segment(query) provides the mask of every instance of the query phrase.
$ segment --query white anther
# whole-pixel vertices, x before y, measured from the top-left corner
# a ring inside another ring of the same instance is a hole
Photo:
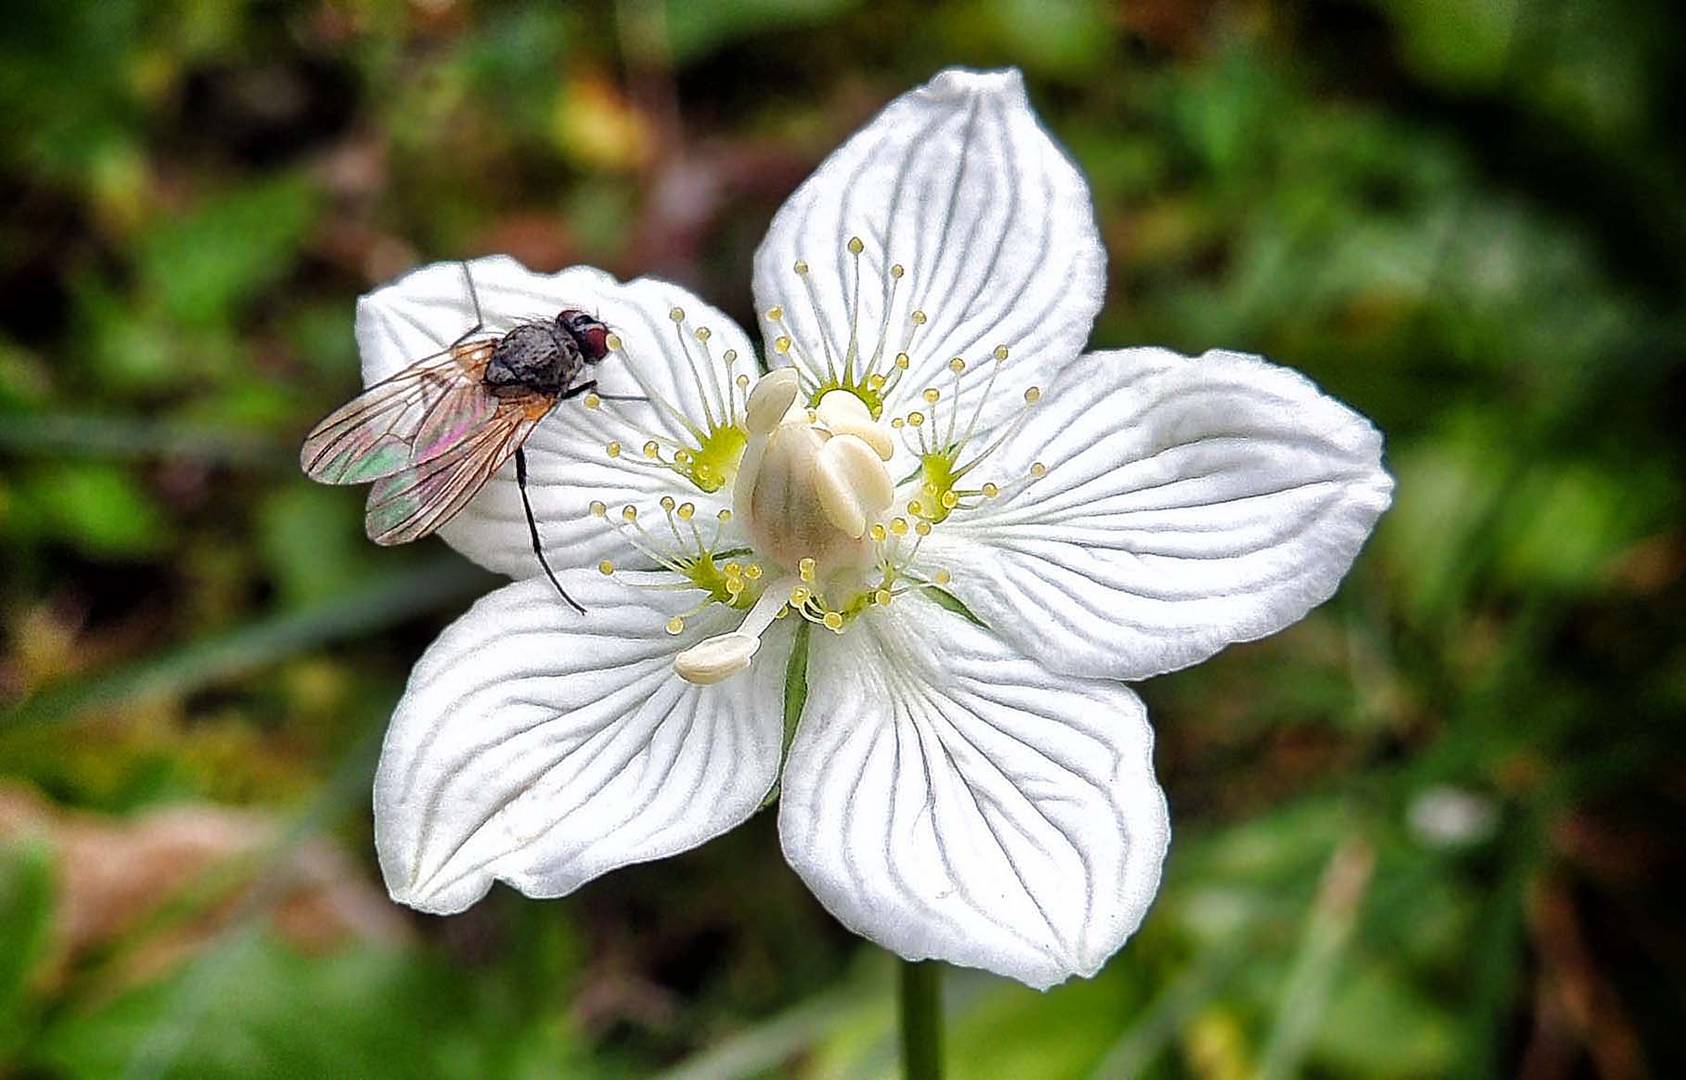
[[[683,679],[694,684],[707,685],[718,683],[748,667],[760,644],[760,637],[738,632],[731,632],[710,638],[678,654],[674,660],[675,671]]]
[[[894,497],[894,486],[882,461],[872,446],[853,434],[834,435],[820,448],[815,461],[815,489],[822,507],[832,523],[851,538],[858,539],[865,534],[869,519],[890,506]]]
[[[817,405],[818,420],[834,435],[848,434],[856,436],[866,443],[881,459],[887,461],[893,456],[894,444],[888,428],[873,419],[869,408],[859,396],[848,390],[836,389],[824,394]]]
[[[747,398],[745,426],[750,435],[769,435],[782,420],[799,393],[799,378],[796,369],[788,366],[774,369],[756,381]]]

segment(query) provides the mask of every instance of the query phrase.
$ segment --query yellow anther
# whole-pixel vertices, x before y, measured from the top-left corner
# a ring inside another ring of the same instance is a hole
[[[725,590],[731,596],[735,597],[741,594],[744,590],[745,586],[742,578],[738,576],[729,576],[725,582]]]
[[[793,265],[793,271],[799,275],[806,275],[809,271],[809,267],[805,260],[801,259],[796,259]]]
[[[659,501],[663,511],[671,513],[676,509],[676,501],[671,496],[665,495]]]
[[[890,422],[890,426],[894,429],[899,429],[903,427],[905,422],[903,418],[899,417],[893,417]]]
[[[727,349],[722,355],[722,359],[726,365],[730,365],[736,361],[738,357],[738,352],[734,349]]]
[[[862,240],[857,236],[850,238],[847,244],[847,247],[850,253],[857,255],[861,254],[864,248]]]
[[[642,450],[643,454],[648,458],[655,459],[659,457],[659,444],[654,440],[649,440],[643,445]]]
[[[811,594],[809,590],[801,586],[793,587],[789,595],[789,603],[795,607],[801,607],[807,602]]]
[[[867,377],[867,386],[869,390],[876,391],[882,390],[886,382],[884,374],[875,373]]]
[[[823,625],[834,631],[839,631],[843,628],[844,620],[843,616],[840,612],[834,611],[827,611],[822,619]]]
[[[624,521],[631,522],[635,521],[637,517],[637,510],[635,506],[628,504],[622,508],[621,515]]]
[[[799,562],[798,566],[800,578],[805,582],[812,582],[815,580],[816,568],[816,564],[814,559],[810,557],[804,557]]]
[[[919,500],[914,500],[907,503],[907,509],[909,513],[918,516],[923,515],[923,505]]]
[[[1047,471],[1047,467],[1041,462],[1034,462],[1030,469],[1030,475],[1035,478],[1040,478],[1046,475]]]
[[[789,616],[791,609],[787,606],[781,606],[774,615],[775,619],[783,619]]]
[[[607,455],[611,458],[617,458],[621,455],[622,445],[617,441],[612,441],[607,444],[605,448]]]
[[[869,535],[873,541],[881,543],[887,539],[888,533],[884,525],[880,523],[875,523],[870,526]]]
[[[696,509],[694,503],[686,502],[678,506],[677,511],[677,516],[682,520],[687,521],[691,520],[694,515]]]
[[[1024,399],[1027,404],[1034,404],[1041,398],[1041,390],[1037,387],[1033,386],[1026,389],[1024,393]]]
[[[933,573],[933,581],[939,585],[946,585],[950,583],[951,579],[950,571],[940,568]]]
[[[595,410],[599,408],[601,404],[601,399],[596,393],[588,393],[583,400],[584,407],[590,410]]]
[[[894,363],[897,368],[903,370],[907,370],[910,365],[910,358],[908,354],[904,352],[899,352],[894,359]]]
[[[940,498],[940,502],[943,508],[951,510],[955,508],[958,504],[959,499],[957,493],[952,490],[948,490],[943,492]]]
[[[766,311],[766,319],[776,322],[781,321],[784,313],[781,305],[775,305]]]
[[[888,589],[880,588],[873,595],[873,599],[876,604],[880,606],[887,606],[891,603],[892,595]]]
[[[999,488],[994,482],[987,482],[982,485],[982,494],[987,498],[993,499],[999,495]]]
[[[901,264],[897,263],[890,266],[890,274],[893,279],[900,279],[905,273],[904,268]]]
[[[922,412],[915,411],[908,414],[907,419],[907,423],[914,427],[918,427],[922,425],[925,418]]]
[[[744,570],[744,576],[753,581],[761,578],[763,574],[763,569],[760,564],[752,563]]]
[[[911,315],[911,321],[916,325],[924,325],[927,321],[927,315],[922,309],[915,309]]]
[[[963,358],[957,356],[951,359],[948,365],[951,371],[957,374],[964,372],[966,364]]]
[[[677,635],[683,632],[684,628],[684,621],[682,617],[676,615],[667,620],[665,627],[666,631],[672,635]]]
[[[604,559],[598,565],[599,572],[606,576],[613,574],[615,568],[612,560]]]
[[[734,561],[728,563],[721,569],[729,576],[736,576],[741,574],[743,569],[742,565]]]
[[[931,523],[927,520],[918,520],[914,525],[914,531],[920,536],[925,536],[929,535],[932,529]]]
[[[599,500],[594,500],[589,505],[589,510],[592,515],[599,517],[605,516],[607,508],[605,503]]]
[[[711,330],[707,327],[698,327],[694,333],[696,338],[702,342],[707,342],[711,336]]]
[[[922,395],[925,401],[929,404],[936,404],[939,400],[941,396],[940,392],[936,387],[925,388]]]
[[[747,390],[751,382],[750,377],[746,374],[740,374],[735,378],[735,383],[740,390]]]
[[[676,306],[671,309],[669,313],[669,318],[676,322],[682,322],[685,317],[684,310]]]
[[[719,522],[726,523],[732,521],[732,511],[723,507],[716,515]]]
[[[692,458],[690,451],[684,448],[678,448],[674,454],[673,459],[676,464],[688,464]]]
[[[899,537],[907,534],[909,526],[907,520],[901,517],[896,517],[891,522],[889,528],[891,533]]]
[[[622,342],[618,335],[610,332],[605,339],[606,348],[612,351],[616,351],[620,350],[622,346]]]
[[[787,353],[791,347],[792,341],[790,337],[782,335],[775,339],[774,344],[775,351],[781,354]]]
[[[994,349],[992,354],[995,360],[1000,361],[1005,361],[1009,356],[1009,350],[1007,346],[1003,345],[997,345]]]

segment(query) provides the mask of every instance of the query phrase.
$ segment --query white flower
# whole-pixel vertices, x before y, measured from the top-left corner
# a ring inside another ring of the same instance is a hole
[[[1179,668],[1292,623],[1332,594],[1390,497],[1376,429],[1292,371],[1222,351],[1192,359],[1154,348],[1081,354],[1104,291],[1104,257],[1083,178],[1037,123],[1017,73],[949,71],[897,101],[831,156],[779,212],[756,258],[754,284],[773,372],[761,379],[749,339],[724,315],[675,285],[576,268],[546,277],[501,257],[471,264],[491,328],[572,306],[592,310],[617,331],[622,346],[599,366],[605,389],[649,401],[567,401],[528,441],[532,495],[550,559],[589,614],[570,611],[538,574],[509,469],[442,532],[466,556],[521,580],[482,598],[420,660],[387,736],[376,786],[376,841],[392,895],[427,912],[460,912],[501,879],[533,897],[562,896],[611,868],[684,850],[745,820],[779,783],[779,833],[786,858],[842,923],[903,955],[983,967],[1041,987],[1097,970],[1138,925],[1155,892],[1170,833],[1142,704],[1123,682]],[[471,320],[457,265],[426,267],[364,298],[357,318],[369,382],[457,337]],[[805,684],[806,698],[786,756],[784,711]]]

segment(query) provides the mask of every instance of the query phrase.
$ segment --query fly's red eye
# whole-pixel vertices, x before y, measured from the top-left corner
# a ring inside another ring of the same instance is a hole
[[[565,309],[557,315],[557,323],[570,334],[580,346],[587,361],[594,362],[602,360],[609,350],[609,330],[601,321],[586,312],[575,309]]]
[[[608,353],[608,329],[601,323],[594,320],[580,327],[579,336],[585,351],[591,360],[600,360]]]

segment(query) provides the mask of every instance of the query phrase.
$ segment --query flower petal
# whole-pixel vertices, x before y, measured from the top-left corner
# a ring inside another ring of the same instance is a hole
[[[1292,624],[1332,595],[1391,498],[1392,480],[1381,466],[1382,436],[1366,419],[1323,393],[1303,375],[1252,356],[1214,351],[1194,360],[1159,348],[1096,353],[1071,366],[1019,430],[976,471],[975,481],[996,481],[1004,494],[950,519],[929,538],[928,558],[953,573],[952,590],[972,612],[1014,644],[1061,671],[1112,678],[1143,678],[1201,661],[1231,642],[1253,640]],[[1026,479],[1038,462],[1048,470],[1041,479]]]
[[[487,595],[443,633],[417,664],[387,734],[375,783],[375,838],[388,888],[396,900],[436,914],[462,911],[484,895],[495,878],[532,897],[560,897],[609,869],[686,850],[740,823],[757,809],[776,777],[781,748],[784,669],[792,634],[783,626],[768,631],[756,664],[739,677],[706,688],[686,683],[673,672],[673,656],[684,646],[729,626],[730,618],[697,618],[694,632],[670,637],[663,623],[695,599],[689,592],[634,588],[590,572],[563,572],[564,586],[589,609],[583,617],[570,610],[542,577],[513,584]]]
[[[865,616],[839,638],[816,633],[810,654],[809,695],[784,774],[779,823],[785,857],[843,924],[909,959],[934,958],[995,971],[1040,988],[1096,971],[1137,927],[1156,891],[1170,832],[1165,802],[1151,770],[1151,732],[1139,699],[1121,683],[1058,676],[983,629],[925,600],[911,599]]]
[[[677,285],[650,278],[622,283],[591,267],[573,267],[554,274],[534,273],[509,256],[490,256],[468,262],[486,326],[478,337],[497,335],[522,321],[551,318],[569,306],[597,314],[621,339],[625,350],[611,354],[593,370],[605,393],[647,396],[649,403],[609,403],[601,410],[588,410],[581,399],[566,400],[527,438],[529,492],[549,557],[556,567],[589,564],[624,547],[623,541],[587,512],[590,502],[650,501],[664,494],[712,507],[726,502],[709,498],[680,473],[649,460],[639,450],[653,437],[670,457],[673,442],[695,439],[686,422],[708,431],[710,418],[724,421],[734,409],[741,418],[742,394],[730,383],[737,374],[755,375],[754,353],[746,337],[730,318]],[[451,344],[474,324],[473,308],[461,262],[441,262],[422,267],[361,298],[357,311],[357,332],[365,382],[371,384]],[[488,568],[518,578],[538,574],[512,465],[508,465],[439,533],[459,551]],[[604,449],[611,440],[623,443],[626,452],[612,459]],[[709,329],[707,342],[696,339],[698,327]],[[685,315],[682,324],[669,317],[676,308]]]
[[[755,258],[754,291],[761,314],[781,305],[782,321],[763,324],[769,342],[787,333],[793,340],[792,354],[814,383],[841,368],[854,342],[862,364],[877,355],[883,373],[900,350],[912,361],[888,398],[890,413],[934,383],[949,393],[955,379],[946,365],[957,355],[969,363],[962,386],[987,383],[992,351],[1005,344],[1012,352],[977,430],[986,431],[1041,369],[1064,363],[1082,351],[1103,298],[1105,257],[1084,178],[1037,121],[1017,70],[982,72],[951,69],[895,101],[830,156],[781,208]],[[853,236],[863,241],[858,257],[848,249]],[[889,268],[900,264],[906,276],[894,281]],[[799,259],[810,266],[805,276],[792,271]],[[928,317],[923,326],[913,323],[916,310]]]

